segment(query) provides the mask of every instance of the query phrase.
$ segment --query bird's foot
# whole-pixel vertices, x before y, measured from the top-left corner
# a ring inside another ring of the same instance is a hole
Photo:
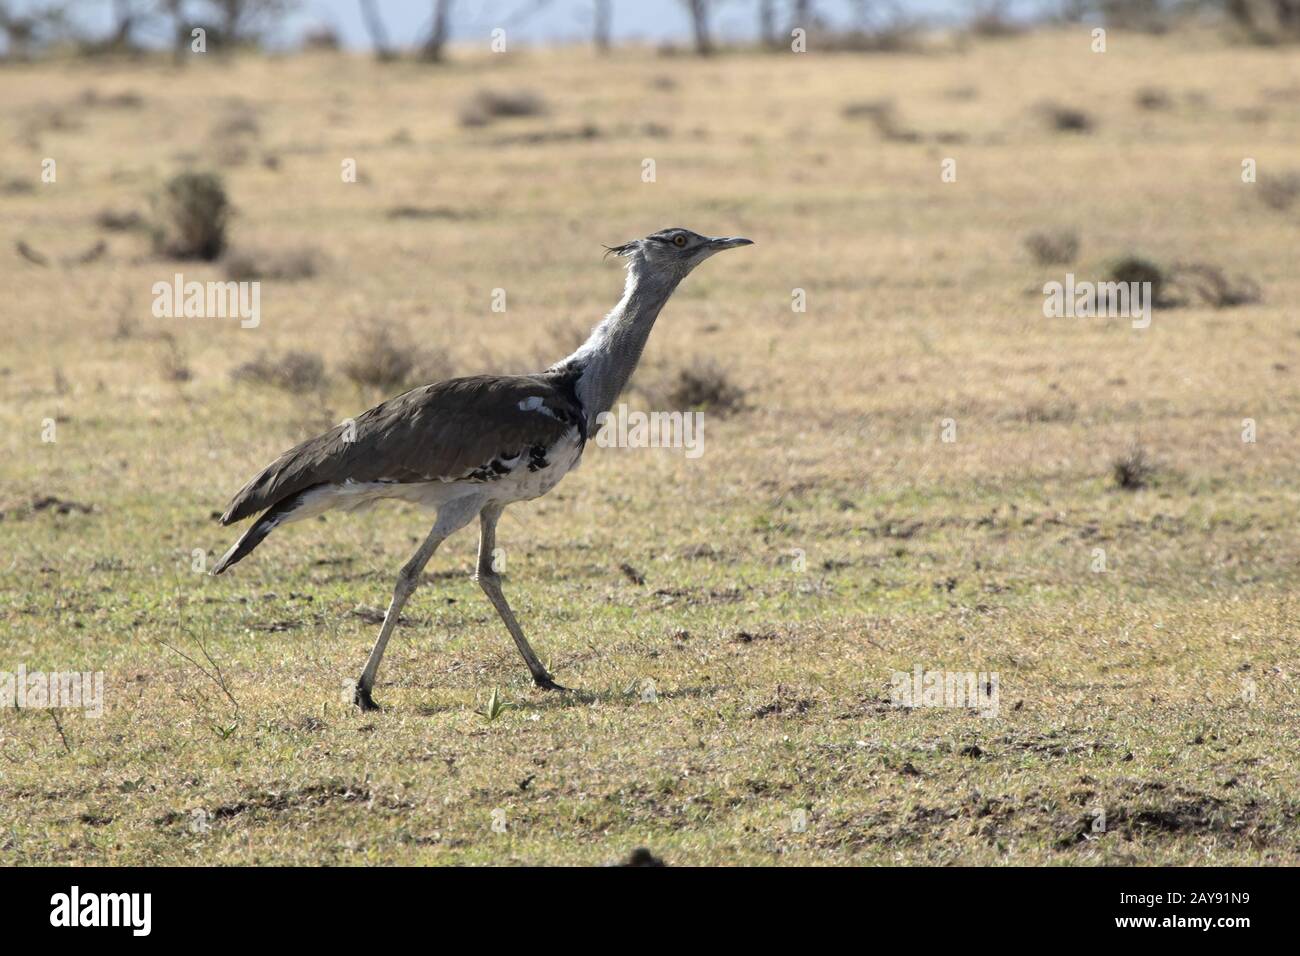
[[[364,712],[369,711],[377,711],[381,709],[374,700],[369,689],[358,683],[355,690],[353,701],[354,705]]]
[[[555,682],[550,675],[545,673],[540,676],[534,675],[534,682],[537,687],[544,690],[549,690],[565,692],[569,691],[569,689]]]

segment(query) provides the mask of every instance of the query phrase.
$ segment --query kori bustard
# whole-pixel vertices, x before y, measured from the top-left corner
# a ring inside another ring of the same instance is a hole
[[[478,517],[480,536],[475,577],[508,629],[538,687],[561,690],[532,649],[503,594],[493,558],[497,523],[506,505],[546,495],[577,464],[601,413],[608,411],[632,375],[658,314],[681,281],[701,262],[720,251],[752,243],[743,237],[709,238],[681,228],[669,228],[608,250],[628,260],[624,296],[577,351],[541,372],[527,375],[465,377],[420,387],[375,406],[356,418],[285,452],[253,478],[233,499],[220,520],[226,526],[261,512],[260,516],[211,570],[220,575],[254,549],[277,527],[334,509],[353,510],[390,497],[436,510],[432,530],[401,570],[376,641],[355,688],[354,702],[363,709],[375,709],[372,692],[383,654],[405,604],[440,542]]]

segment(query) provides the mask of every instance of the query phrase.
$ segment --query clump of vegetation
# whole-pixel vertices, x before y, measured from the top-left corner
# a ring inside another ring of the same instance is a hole
[[[1268,208],[1278,211],[1288,211],[1300,196],[1300,172],[1292,171],[1273,176],[1264,176],[1254,186],[1260,199]]]
[[[1152,305],[1168,304],[1164,292],[1168,277],[1164,269],[1154,262],[1136,255],[1126,255],[1115,261],[1109,268],[1108,281],[1124,283],[1150,283],[1150,301]]]
[[[318,272],[322,261],[321,253],[313,247],[304,246],[286,249],[240,248],[229,252],[224,259],[225,270],[228,278],[237,281],[245,281],[266,279],[290,281],[314,277]]]
[[[722,367],[712,360],[697,358],[689,364],[679,368],[669,382],[664,393],[664,398],[670,407],[676,409],[698,409],[724,414],[740,411],[745,407],[745,390],[733,382]]]
[[[340,371],[359,387],[389,392],[451,377],[453,368],[448,360],[418,347],[405,329],[390,323],[376,320],[365,323],[358,332],[355,346]]]
[[[882,99],[850,103],[843,108],[842,114],[846,119],[863,120],[870,122],[884,139],[896,142],[917,142],[921,135],[916,131],[904,126],[892,101]]]
[[[1080,250],[1080,237],[1075,229],[1059,229],[1050,231],[1035,231],[1025,237],[1024,244],[1039,265],[1050,265],[1069,264],[1075,260]]]
[[[414,220],[435,219],[454,221],[472,218],[472,213],[444,205],[429,206],[399,205],[390,208],[386,214],[388,219],[410,219]]]
[[[1038,110],[1050,129],[1059,132],[1078,133],[1082,134],[1091,132],[1095,128],[1095,123],[1091,115],[1081,109],[1053,102],[1046,102],[1039,105]]]
[[[536,116],[546,114],[546,104],[540,96],[530,90],[499,91],[480,89],[461,108],[459,118],[461,125],[469,127],[486,125],[497,119]]]
[[[327,24],[316,24],[304,31],[301,40],[302,47],[305,51],[334,52],[340,50],[342,46],[341,40],[336,30]]]
[[[1169,110],[1173,104],[1172,99],[1167,91],[1158,87],[1143,87],[1136,91],[1134,99],[1136,105],[1141,109],[1151,111]]]
[[[145,218],[137,210],[118,210],[106,208],[100,211],[95,218],[95,222],[98,227],[108,231],[130,231],[145,228],[146,224]]]
[[[255,359],[240,365],[231,372],[232,378],[238,382],[247,382],[279,388],[294,393],[302,393],[319,389],[325,383],[325,372],[323,360],[315,353],[299,350],[290,350],[277,357],[261,353]]]
[[[159,252],[174,258],[213,261],[219,258],[225,250],[227,242],[227,228],[231,207],[221,178],[214,173],[183,172],[169,180],[158,200],[154,229],[154,245]]]
[[[95,88],[87,88],[82,91],[79,98],[82,105],[102,109],[138,109],[144,106],[144,97],[136,91],[129,90],[102,96]]]
[[[171,333],[163,333],[159,337],[164,347],[159,359],[160,372],[165,380],[177,383],[189,382],[193,377],[193,372],[189,365],[186,353]]]
[[[1218,309],[1256,303],[1262,300],[1262,289],[1256,281],[1245,275],[1230,275],[1217,265],[1202,261],[1177,265],[1174,271],[1178,283],[1189,287],[1190,294],[1211,307]]]
[[[1134,444],[1123,454],[1112,462],[1112,475],[1115,485],[1122,490],[1137,490],[1147,487],[1154,477],[1156,469],[1153,462],[1141,446]]]

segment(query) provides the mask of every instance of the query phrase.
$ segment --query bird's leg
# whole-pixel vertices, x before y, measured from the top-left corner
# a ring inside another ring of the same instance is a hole
[[[566,690],[553,680],[527,641],[501,589],[500,576],[494,565],[495,533],[496,525],[502,511],[502,505],[490,504],[480,512],[480,524],[481,528],[477,567],[475,578],[499,614],[508,629],[527,665],[535,683],[540,688],[552,690]]]
[[[378,638],[370,654],[362,674],[356,685],[354,703],[363,710],[373,710],[378,709],[371,695],[377,672],[383,657],[385,649],[405,603],[418,584],[419,577],[438,546],[448,535],[439,522],[435,524],[428,537],[400,571],[391,601],[384,618]]]

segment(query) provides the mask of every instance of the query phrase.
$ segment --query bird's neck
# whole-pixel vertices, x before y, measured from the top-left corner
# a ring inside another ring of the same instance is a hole
[[[576,385],[577,396],[583,407],[590,427],[595,428],[597,415],[610,410],[634,372],[654,324],[661,310],[681,280],[681,276],[656,277],[648,274],[640,257],[634,255],[629,264],[626,287],[622,298],[579,349],[556,366],[581,370]]]

